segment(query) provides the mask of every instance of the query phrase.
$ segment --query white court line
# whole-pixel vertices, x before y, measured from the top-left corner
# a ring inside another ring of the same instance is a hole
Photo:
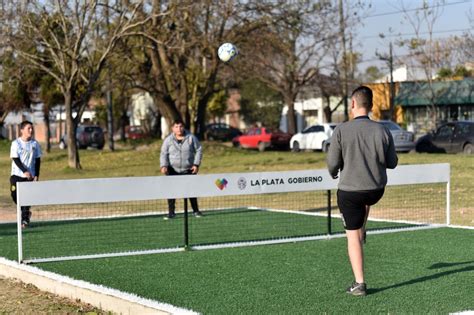
[[[448,225],[448,227],[452,228],[467,229],[474,230],[474,226],[470,226],[456,225]]]
[[[292,210],[288,210],[271,208],[266,208],[248,207],[250,209],[273,212],[277,212],[293,214],[306,215],[310,216],[327,217],[327,214],[322,213],[308,212]],[[368,220],[375,222],[383,222],[396,223],[413,225],[420,226],[430,225],[435,226],[440,225],[438,224],[426,223],[414,221],[401,220],[397,220],[383,219],[374,218],[369,215]],[[335,214],[331,213],[331,218],[341,218],[341,214]],[[327,210],[323,210],[322,212],[327,212]],[[402,228],[404,227],[399,227]]]
[[[177,247],[173,248],[158,249],[148,250],[133,251],[110,253],[98,254],[86,255],[70,256],[66,256],[46,258],[32,258],[27,260],[23,260],[23,263],[27,264],[36,263],[42,263],[47,262],[76,260],[89,259],[107,258],[118,257],[133,256],[154,254],[165,253],[171,253],[184,251],[185,249],[181,247]]]

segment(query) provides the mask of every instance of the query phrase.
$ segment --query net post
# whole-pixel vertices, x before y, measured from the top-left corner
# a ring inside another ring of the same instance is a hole
[[[184,200],[184,245],[185,249],[188,249],[189,247],[189,237],[188,230],[189,232],[188,225],[188,200],[186,197]]]
[[[449,227],[450,223],[450,180],[448,180],[446,186],[446,223]]]
[[[331,190],[327,190],[327,221],[328,235],[330,235],[332,234],[331,217]]]
[[[21,196],[18,189],[20,185],[16,185],[17,193],[17,228],[18,248],[18,263],[21,263],[23,259],[22,237],[22,233],[21,210]]]

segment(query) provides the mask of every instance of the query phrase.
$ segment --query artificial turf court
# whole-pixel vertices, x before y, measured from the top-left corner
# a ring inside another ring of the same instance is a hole
[[[23,230],[23,256],[26,260],[30,258],[45,258],[102,254],[184,247],[185,243],[183,235],[184,225],[184,215],[180,212],[175,219],[164,221],[164,214],[121,217],[67,220],[61,221],[36,221],[27,229]],[[299,212],[295,211],[285,212],[274,210],[255,208],[232,208],[232,209],[204,211],[204,217],[196,218],[192,216],[188,217],[189,233],[189,246],[200,245],[245,242],[328,235],[328,219],[332,233],[343,233],[341,219],[336,217],[327,218],[325,213]],[[12,246],[16,241],[17,223],[0,224],[0,246],[5,249],[4,256],[13,260],[17,259],[16,246]],[[387,221],[376,221],[369,224],[370,230],[405,228],[414,225]]]
[[[377,235],[369,235],[366,251],[366,276],[369,292],[367,297],[347,296],[344,292],[352,277],[346,253],[345,238],[274,245],[173,253],[100,259],[57,262],[36,264],[39,268],[157,300],[206,314],[272,314],[276,313],[299,314],[327,313],[334,314],[361,313],[386,313],[444,314],[474,309],[473,289],[474,279],[474,230],[447,228],[434,229]],[[2,254],[5,245],[3,241]]]
[[[167,253],[121,257],[49,262],[37,262],[36,266],[60,274],[207,314],[236,313],[358,313],[365,312],[400,313],[455,312],[473,308],[471,304],[473,260],[472,230],[439,228],[379,235],[369,234],[366,269],[370,295],[364,299],[345,296],[344,290],[352,280],[344,238],[337,238],[275,245]],[[92,203],[107,199],[79,181],[46,183],[42,186],[82,184],[93,197],[71,213],[72,202],[65,205],[64,212],[41,208],[70,201],[60,195],[46,196],[45,202],[30,196],[24,203],[35,206],[36,220],[32,228],[23,231],[24,254],[28,257],[62,256],[84,254],[91,252],[119,252],[183,246],[183,216],[165,222],[166,205],[144,207],[143,211],[125,207],[119,212],[115,206],[100,207]],[[325,210],[335,197],[321,189],[321,192],[298,192],[298,197],[288,201],[277,198],[282,193],[257,195],[254,201],[243,201],[241,196],[233,198],[222,207],[202,206],[206,216],[200,218],[189,217],[189,243],[192,249],[194,245],[291,238],[300,236],[327,235],[329,225],[333,233],[342,232],[342,225],[339,218],[326,219]],[[446,173],[422,172],[433,181],[422,182],[417,174],[423,166],[410,166],[410,171],[394,175],[395,183],[408,181],[408,185],[389,187],[381,203],[372,209],[368,225],[369,230],[398,229],[414,225],[408,221],[428,224],[449,224],[449,185],[445,185]],[[226,175],[190,176],[195,182],[194,188],[204,184],[216,191],[215,179],[235,184],[241,175]],[[0,246],[8,246],[8,258],[15,259],[15,226],[6,224]],[[112,178],[105,183],[113,199],[128,200],[109,186],[116,182],[127,185],[120,191],[134,198],[134,183]],[[35,189],[43,184],[30,185],[34,194],[42,192]],[[249,184],[256,182],[249,177],[258,175],[245,173]],[[141,185],[147,187],[163,187],[169,183],[164,182],[159,185]],[[94,185],[103,184],[105,180],[88,182]],[[206,195],[196,195],[202,203]],[[234,201],[243,206],[230,207]],[[229,186],[235,193],[240,188]],[[298,178],[291,172],[289,179]],[[160,198],[169,198],[168,193]]]

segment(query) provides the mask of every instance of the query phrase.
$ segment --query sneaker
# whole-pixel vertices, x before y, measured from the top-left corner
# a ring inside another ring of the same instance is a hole
[[[198,211],[197,212],[193,212],[194,217],[198,218],[203,216],[202,212]]]
[[[24,229],[28,227],[29,223],[30,222],[24,221],[23,220],[21,225],[22,229]]]
[[[165,215],[163,219],[166,220],[172,219],[176,217],[176,214],[174,213],[169,213],[171,214],[167,214],[166,217]]]
[[[353,283],[348,289],[347,287],[346,293],[356,296],[365,296],[366,294],[366,285],[365,283],[361,283],[353,282]]]

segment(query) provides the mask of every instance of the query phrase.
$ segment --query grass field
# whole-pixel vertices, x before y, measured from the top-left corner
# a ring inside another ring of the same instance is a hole
[[[108,151],[80,150],[82,170],[76,170],[67,167],[67,152],[55,149],[50,153],[45,155],[42,161],[41,180],[81,178],[144,176],[159,176],[159,152],[161,141],[156,141],[149,144],[136,147],[125,145],[113,152]],[[217,143],[209,142],[204,144],[204,156],[200,174],[236,172],[273,171],[283,170],[322,169],[326,167],[325,161],[326,155],[321,152],[305,152],[295,153],[287,151],[271,151],[261,152],[249,150],[240,150]],[[452,224],[469,225],[474,225],[474,162],[474,156],[443,154],[399,154],[399,164],[451,163],[451,198]],[[0,209],[14,210],[14,206],[11,200],[8,181],[11,162],[9,158],[9,152],[10,142],[3,140],[0,144],[0,177],[5,179],[0,187]]]
[[[266,246],[196,251],[140,256],[47,263],[36,264],[39,268],[190,309],[206,314],[271,314],[275,313],[296,314],[333,313],[429,313],[444,314],[474,309],[472,294],[474,279],[474,230],[445,228],[369,236],[366,248],[366,277],[370,294],[363,299],[345,295],[344,290],[353,279],[347,259],[345,239],[336,239]],[[136,149],[125,147],[115,152],[81,151],[82,170],[72,170],[66,167],[66,152],[54,151],[44,157],[42,165],[42,179],[159,175],[158,160],[160,142]],[[310,152],[297,153],[272,151],[267,152],[243,151],[213,143],[205,143],[205,155],[201,173],[265,171],[325,168],[325,154]],[[447,162],[451,164],[452,223],[474,226],[474,160],[472,156],[452,155],[402,154],[400,164],[438,163]],[[405,202],[426,196],[433,196],[432,201],[439,204],[443,198],[436,188],[422,191],[412,191],[410,196],[399,191],[387,196],[385,207],[392,205],[396,213],[406,208]],[[13,259],[16,255],[16,229],[10,225],[0,227],[0,255]],[[32,241],[51,240],[49,224],[37,222],[38,226],[26,232]],[[4,142],[0,144],[0,174],[7,184],[9,174],[8,143]],[[14,213],[7,186],[1,185],[0,207]],[[216,225],[206,226],[214,218],[210,215],[191,222],[203,222],[192,227],[205,231],[214,229]],[[63,234],[72,233],[81,227],[79,223],[65,227]],[[117,237],[123,241],[127,235],[121,227]],[[135,230],[126,223],[130,236]],[[418,210],[409,207],[404,214]],[[166,221],[160,220],[155,226],[160,226]]]

